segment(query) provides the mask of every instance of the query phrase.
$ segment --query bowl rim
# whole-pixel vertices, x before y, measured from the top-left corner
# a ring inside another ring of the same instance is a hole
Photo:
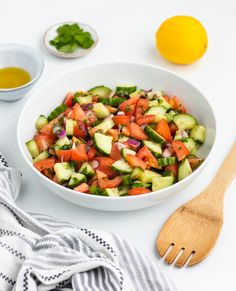
[[[211,157],[213,152],[216,145],[217,131],[218,126],[217,123],[214,110],[209,101],[201,91],[193,84],[183,77],[176,73],[168,69],[158,66],[151,64],[139,62],[117,61],[113,62],[103,62],[85,66],[77,68],[61,74],[52,79],[41,86],[38,90],[34,92],[32,98],[29,98],[22,109],[18,119],[17,126],[17,141],[20,151],[26,162],[33,172],[34,172],[47,183],[51,184],[53,186],[59,190],[67,191],[73,195],[78,195],[78,197],[83,196],[81,197],[89,199],[92,201],[106,201],[108,200],[113,201],[122,200],[129,201],[134,199],[139,200],[145,199],[152,198],[159,194],[163,194],[167,193],[172,190],[178,186],[181,190],[181,185],[188,184],[187,182],[198,175],[203,169],[207,164]],[[152,192],[139,195],[127,196],[112,197],[93,195],[89,195],[86,193],[78,192],[60,185],[49,179],[38,171],[36,169],[26,155],[24,151],[20,137],[20,125],[24,115],[26,109],[31,101],[39,92],[52,83],[69,74],[86,69],[106,65],[135,65],[144,66],[160,70],[171,74],[185,82],[189,83],[197,92],[199,92],[208,104],[212,112],[213,116],[213,121],[215,125],[215,135],[213,143],[209,152],[206,158],[203,162],[193,173],[182,180],[168,187]],[[166,198],[162,196],[162,200],[164,201],[177,193],[173,193],[173,194]]]
[[[22,49],[26,51],[30,51],[33,53],[33,57],[38,59],[41,62],[40,67],[37,66],[37,73],[34,78],[30,80],[31,81],[21,86],[13,88],[0,88],[0,93],[7,92],[12,92],[23,89],[29,87],[33,84],[39,79],[43,72],[45,63],[42,55],[39,51],[31,47],[24,44],[16,43],[5,43],[0,45],[0,51],[3,46],[8,47],[9,47]]]
[[[88,54],[97,46],[99,39],[99,37],[97,31],[91,26],[85,23],[69,20],[71,21],[65,21],[51,25],[45,32],[43,36],[43,43],[48,52],[55,56],[62,58],[69,59],[73,59],[80,58],[87,55]],[[96,37],[96,39],[94,39],[94,43],[91,47],[87,49],[83,49],[85,53],[86,54],[80,55],[76,54],[76,51],[69,53],[65,53],[58,51],[51,45],[50,44],[48,37],[49,32],[54,29],[62,25],[66,25],[64,24],[77,24],[88,28],[93,32]]]

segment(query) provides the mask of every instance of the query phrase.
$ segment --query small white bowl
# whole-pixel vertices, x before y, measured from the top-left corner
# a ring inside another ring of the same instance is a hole
[[[68,22],[64,22],[56,24],[49,28],[46,32],[44,36],[44,44],[48,51],[54,55],[55,55],[62,58],[79,58],[84,56],[91,52],[95,47],[97,44],[98,40],[98,36],[96,32],[93,28],[86,24],[75,22],[70,22],[72,21]],[[70,24],[69,25],[73,24],[77,24],[85,31],[90,33],[93,40],[94,40],[94,44],[89,48],[88,49],[84,49],[79,47],[74,51],[70,53],[65,53],[58,51],[55,47],[50,44],[50,41],[54,39],[57,35],[57,29],[61,26],[66,24]]]
[[[71,202],[85,207],[103,210],[117,211],[124,210],[133,210],[148,207],[162,202],[170,198],[196,178],[208,162],[215,142],[216,126],[216,122],[213,110],[204,95],[194,86],[180,76],[162,68],[146,64],[128,63],[106,63],[77,69],[71,72],[65,74],[53,80],[45,85],[28,100],[24,107],[18,120],[17,137],[19,147],[24,159],[34,173],[45,186],[45,187],[59,196]],[[167,188],[154,192],[136,196],[116,197],[109,197],[99,196],[77,192],[62,186],[50,180],[36,170],[32,164],[32,160],[25,144],[25,142],[31,139],[35,133],[35,128],[34,123],[40,114],[48,115],[56,106],[61,103],[67,92],[80,89],[85,90],[102,84],[112,88],[121,84],[134,84],[143,89],[163,89],[168,94],[178,96],[188,108],[190,113],[197,117],[198,121],[206,127],[206,141],[199,151],[199,156],[206,159],[192,174],[181,181]]]
[[[25,70],[30,74],[31,78],[30,82],[29,82],[22,86],[8,89],[4,89],[0,88],[0,100],[7,101],[14,101],[23,98],[29,90],[31,90],[34,85],[41,75],[43,71],[44,66],[44,62],[42,57],[39,52],[34,49],[24,45],[20,44],[0,44],[0,68],[11,67],[17,67],[21,68]]]

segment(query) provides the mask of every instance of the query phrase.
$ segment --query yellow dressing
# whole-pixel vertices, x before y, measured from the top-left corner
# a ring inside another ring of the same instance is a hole
[[[31,77],[29,73],[25,70],[21,68],[17,67],[8,67],[0,69],[0,89],[7,89],[19,87],[24,85],[30,81],[31,79]]]

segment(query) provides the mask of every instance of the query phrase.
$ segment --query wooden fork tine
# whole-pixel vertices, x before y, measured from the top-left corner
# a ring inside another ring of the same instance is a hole
[[[192,251],[187,250],[183,250],[182,254],[181,255],[177,260],[175,263],[176,266],[180,268],[184,266],[187,261],[192,253]]]
[[[158,240],[157,245],[157,249],[160,256],[163,257],[165,255],[169,248],[172,244],[171,242],[164,241],[163,240],[160,244]]]
[[[174,245],[171,250],[170,253],[169,251],[164,260],[164,261],[169,264],[172,264],[181,250],[181,248],[180,248],[175,245]]]

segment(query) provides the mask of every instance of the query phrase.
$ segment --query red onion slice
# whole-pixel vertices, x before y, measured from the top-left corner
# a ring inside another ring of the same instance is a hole
[[[93,169],[95,169],[99,166],[99,162],[96,160],[94,160],[90,162],[91,165]]]
[[[59,134],[59,136],[58,134],[59,138],[64,138],[66,135],[66,131],[63,129],[62,129]]]
[[[166,158],[168,157],[171,157],[172,156],[172,152],[167,148],[164,150],[163,149],[162,156]]]
[[[119,116],[125,116],[125,113],[122,111],[120,111],[116,114]]]
[[[188,133],[184,130],[182,129],[180,133],[182,138],[187,138],[188,137]]]
[[[140,145],[141,144],[140,141],[139,141],[132,139],[129,138],[127,141],[128,144],[134,148],[138,148]]]
[[[122,143],[118,142],[115,143],[115,144],[120,152],[122,148],[126,148],[127,146]]]

